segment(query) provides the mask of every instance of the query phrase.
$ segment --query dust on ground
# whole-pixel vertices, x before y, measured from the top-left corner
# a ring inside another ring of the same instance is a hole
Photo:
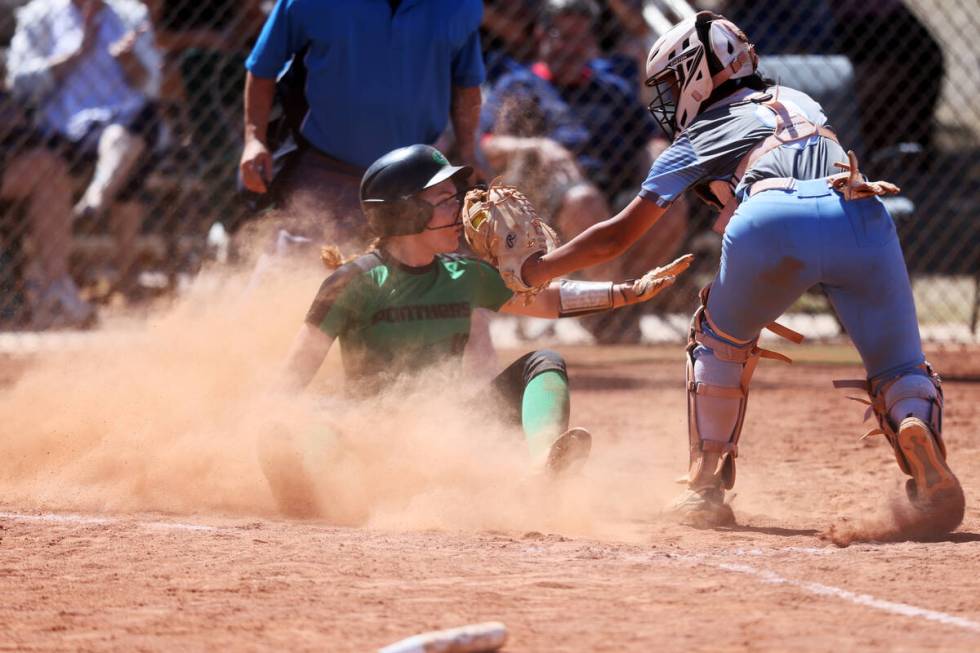
[[[951,463],[967,490],[967,513],[960,530],[938,542],[833,546],[819,536],[834,524],[879,513],[901,489],[902,477],[884,441],[860,441],[862,411],[831,388],[830,380],[861,374],[853,365],[762,365],[756,374],[739,457],[735,529],[698,531],[671,523],[660,512],[677,491],[687,458],[683,354],[678,347],[566,348],[573,391],[572,423],[589,427],[595,436],[593,456],[580,477],[552,485],[530,472],[515,433],[462,401],[480,387],[451,388],[442,370],[417,387],[402,386],[369,406],[283,395],[274,389],[275,374],[321,276],[308,270],[244,293],[242,280],[216,277],[147,322],[109,324],[109,335],[84,348],[31,358],[29,367],[9,369],[0,407],[0,587],[4,592],[0,646],[19,650],[266,649],[364,651],[421,630],[495,619],[509,624],[513,651],[732,650],[976,650],[980,643],[980,517],[973,498],[980,490],[980,385],[947,382],[946,436]],[[320,489],[329,519],[291,520],[279,515],[256,456],[258,440],[275,424],[288,424],[300,438],[338,432],[347,447],[324,458],[329,477]],[[340,385],[340,360],[332,354],[316,383],[321,394]],[[501,362],[524,352],[500,352]]]

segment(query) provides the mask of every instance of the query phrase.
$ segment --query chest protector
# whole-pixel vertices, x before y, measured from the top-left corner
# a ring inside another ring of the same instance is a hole
[[[728,180],[713,180],[708,183],[708,194],[702,190],[699,195],[703,200],[719,209],[720,214],[712,228],[719,233],[723,233],[739,203],[735,190],[747,171],[767,153],[781,146],[805,140],[815,135],[839,142],[836,135],[831,129],[814,123],[793,105],[783,104],[770,94],[762,94],[749,98],[774,113],[775,125],[773,133],[756,144],[739,162],[732,177]]]

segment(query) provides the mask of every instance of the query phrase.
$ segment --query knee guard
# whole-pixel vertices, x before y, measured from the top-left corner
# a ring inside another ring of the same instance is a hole
[[[687,347],[687,378],[690,463],[688,478],[689,487],[694,490],[717,488],[731,489],[735,481],[735,459],[737,455],[737,445],[743,425],[747,404],[749,383],[760,358],[768,358],[791,363],[787,356],[758,347],[758,338],[743,342],[725,335],[712,321],[707,311],[708,286],[699,293],[701,302],[692,320]],[[704,397],[728,399],[738,402],[737,412],[724,439],[706,439],[701,432],[698,420],[698,406],[704,403]],[[718,361],[741,366],[736,387],[711,384],[697,378],[696,365],[699,358],[697,350],[699,346],[709,349]],[[780,325],[773,323],[766,327],[778,335],[798,343],[804,339],[801,335]]]
[[[947,452],[942,436],[943,393],[941,379],[927,361],[915,369],[885,380],[834,380],[834,388],[858,388],[868,393],[869,399],[858,397],[848,397],[868,406],[864,420],[875,416],[878,426],[870,430],[862,436],[861,440],[877,435],[884,435],[894,450],[898,464],[904,473],[911,475],[911,470],[898,445],[897,436],[898,425],[904,417],[913,416],[918,417],[930,427],[944,459]],[[895,414],[902,412],[909,414]]]

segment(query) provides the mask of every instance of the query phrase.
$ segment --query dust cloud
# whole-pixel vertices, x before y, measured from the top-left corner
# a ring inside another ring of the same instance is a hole
[[[864,515],[839,519],[821,537],[842,548],[856,543],[869,542],[936,541],[947,538],[949,532],[956,529],[963,520],[965,499],[962,489],[958,487],[941,497],[932,505],[916,505],[909,500],[903,488],[892,493],[885,508],[870,511]]]
[[[501,422],[481,383],[462,384],[446,369],[437,369],[422,379],[400,383],[372,401],[343,400],[341,361],[335,346],[308,393],[289,395],[278,392],[276,383],[285,355],[324,273],[323,268],[281,268],[254,285],[246,273],[204,272],[180,298],[140,318],[119,319],[104,325],[84,347],[38,356],[0,399],[0,493],[6,506],[20,510],[132,513],[154,512],[181,515],[289,516],[303,511],[274,497],[267,475],[307,482],[313,518],[331,523],[392,529],[521,529],[629,537],[628,522],[650,508],[652,490],[645,475],[625,476],[621,470],[636,452],[612,451],[590,461],[583,476],[561,481],[548,480],[531,465],[518,428]]]

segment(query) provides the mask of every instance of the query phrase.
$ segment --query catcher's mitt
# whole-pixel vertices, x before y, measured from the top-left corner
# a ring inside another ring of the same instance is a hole
[[[558,238],[554,230],[539,218],[529,200],[515,187],[491,184],[489,188],[478,188],[468,191],[465,198],[462,216],[465,236],[474,253],[498,269],[504,281],[509,288],[529,301],[536,294],[547,287],[547,283],[537,287],[527,286],[521,275],[522,266],[527,259],[536,254],[549,252],[558,246]]]

